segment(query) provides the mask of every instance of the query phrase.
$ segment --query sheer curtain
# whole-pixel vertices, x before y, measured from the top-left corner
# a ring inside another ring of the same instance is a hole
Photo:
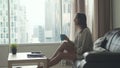
[[[72,0],[71,4],[72,2],[72,6],[71,19],[71,39],[73,40],[75,36],[76,33],[75,32],[74,20],[73,22],[74,18],[75,14],[76,16],[76,13],[80,12],[78,13],[85,13],[87,17],[87,23],[88,29],[89,27],[92,33],[93,18],[94,15],[93,14],[94,10],[93,12],[94,6],[93,7],[94,0]]]
[[[73,40],[74,40],[75,36],[76,32],[75,34],[75,31],[74,18],[76,14],[76,13],[80,12],[81,13],[85,13],[85,0],[71,0],[71,4],[72,2],[71,6],[72,10],[71,8],[71,26],[70,39]]]
[[[91,27],[93,27],[94,19],[93,20],[94,16],[94,0],[85,0],[85,11],[87,18],[87,25],[91,32],[93,32],[93,28]]]
[[[107,32],[112,29],[112,5],[111,0],[85,0],[85,4],[86,10],[85,9],[87,17],[87,22],[88,26],[90,29],[92,33],[94,42],[97,38],[98,38],[102,36]]]
[[[92,33],[94,42],[97,38],[98,38],[102,36],[107,32],[112,29],[112,5],[111,1],[113,0],[71,0],[72,5],[71,8],[72,6],[71,23],[71,39],[73,40],[75,36],[75,31],[74,27],[75,27],[73,22],[75,14],[78,12],[85,13],[87,16],[87,25],[90,29]]]

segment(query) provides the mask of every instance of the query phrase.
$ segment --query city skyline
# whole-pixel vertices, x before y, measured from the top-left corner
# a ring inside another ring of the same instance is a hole
[[[62,4],[64,5],[60,6],[60,0],[57,0],[53,2],[53,0],[34,0],[28,1],[30,0],[10,0],[10,25],[8,23],[8,19],[7,15],[8,10],[5,8],[9,8],[8,7],[4,5],[8,5],[7,4],[5,0],[2,0],[2,5],[1,3],[0,7],[6,11],[7,12],[2,12],[4,11],[0,10],[1,13],[0,14],[1,21],[0,22],[0,30],[3,30],[0,33],[0,44],[4,44],[9,42],[9,31],[8,27],[10,26],[10,41],[12,43],[33,43],[56,42],[60,42],[60,35],[61,33],[65,33],[68,37],[70,33],[70,2],[64,2],[65,0],[62,1]],[[61,13],[61,7],[62,7],[63,11]],[[69,1],[71,0],[66,0]],[[62,22],[62,26],[61,24]],[[4,25],[6,26],[3,26]]]

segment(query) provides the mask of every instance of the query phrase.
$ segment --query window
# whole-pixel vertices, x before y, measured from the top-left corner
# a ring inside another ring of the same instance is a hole
[[[0,32],[1,37],[0,40],[3,40],[0,43],[1,44],[16,43],[20,44],[35,43],[45,43],[56,42],[60,42],[60,34],[63,33],[69,36],[70,32],[69,27],[70,29],[70,17],[71,11],[70,13],[71,8],[70,7],[71,3],[70,1],[72,0],[0,0],[1,4],[0,5],[0,20],[1,18],[0,25],[0,30],[4,30],[4,34],[3,32]],[[3,35],[6,35],[4,38]],[[9,7],[7,6],[9,5]],[[4,12],[3,10],[4,8]],[[65,10],[65,14],[64,12]],[[9,1],[9,4],[8,3]]]
[[[7,29],[8,31],[8,27],[4,26],[8,23],[8,15],[7,17],[6,12],[8,12],[8,1],[6,0],[0,0],[0,44],[4,44],[9,43],[5,41],[9,41],[7,40],[9,39],[4,36],[8,33]],[[7,23],[6,24],[6,22],[7,22]]]

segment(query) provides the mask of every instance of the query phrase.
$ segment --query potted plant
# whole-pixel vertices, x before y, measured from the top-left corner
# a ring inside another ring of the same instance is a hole
[[[17,51],[17,44],[11,44],[11,50],[13,55],[15,55]]]

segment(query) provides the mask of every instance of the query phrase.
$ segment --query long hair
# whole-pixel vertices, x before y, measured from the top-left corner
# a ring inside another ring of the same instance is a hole
[[[86,15],[83,13],[77,13],[76,17],[74,18],[78,20],[78,25],[83,29],[87,27],[87,25],[86,20],[87,22]]]

